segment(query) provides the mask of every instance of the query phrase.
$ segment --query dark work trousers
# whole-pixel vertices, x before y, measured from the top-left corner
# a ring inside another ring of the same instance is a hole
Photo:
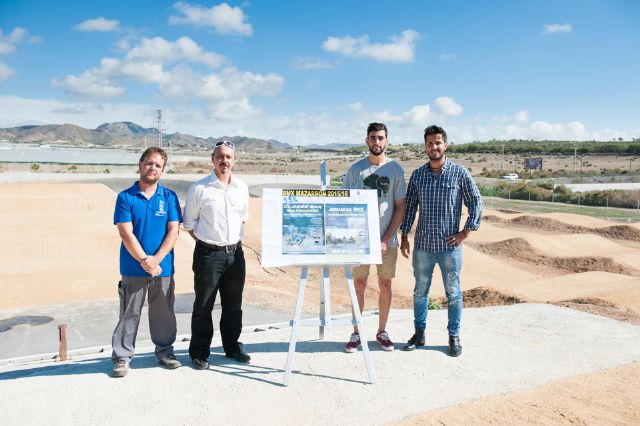
[[[157,359],[173,355],[173,344],[176,338],[176,319],[174,311],[174,281],[173,276],[163,277],[150,277],[122,276],[118,289],[120,301],[120,308],[119,321],[114,331],[112,339],[112,360],[122,359],[131,360],[135,352],[135,343],[142,310],[148,291],[148,313],[151,338],[156,347],[155,352]]]
[[[231,355],[238,350],[238,339],[240,335],[242,326],[242,297],[246,272],[244,255],[241,245],[233,252],[227,252],[196,244],[193,257],[194,286],[195,298],[191,322],[191,339],[189,349],[189,354],[192,359],[206,360],[210,354],[210,347],[214,331],[213,329],[212,312],[217,293],[220,292],[221,306],[220,332],[225,353]]]

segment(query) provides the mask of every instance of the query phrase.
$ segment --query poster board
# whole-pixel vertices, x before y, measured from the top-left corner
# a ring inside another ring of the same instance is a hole
[[[288,266],[324,266],[354,264],[382,264],[381,253],[377,191],[373,190],[356,189],[346,190],[284,189],[265,188],[263,192],[262,257],[261,262],[263,267]]]
[[[524,166],[525,170],[542,170],[543,166],[543,159],[541,158],[528,158],[524,160]]]

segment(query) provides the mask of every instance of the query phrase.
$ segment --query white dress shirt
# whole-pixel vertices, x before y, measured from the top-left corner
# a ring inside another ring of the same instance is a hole
[[[228,186],[224,185],[213,171],[210,176],[205,177],[192,185],[189,190],[186,198],[183,219],[183,226],[186,231],[193,231],[196,238],[206,243],[221,246],[235,244],[242,240],[243,232],[243,223],[249,218],[248,203],[249,194],[247,185],[233,175]]]

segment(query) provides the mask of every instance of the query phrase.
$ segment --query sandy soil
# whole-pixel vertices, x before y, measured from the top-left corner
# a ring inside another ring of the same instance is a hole
[[[567,214],[511,214],[488,210],[480,232],[473,233],[464,250],[462,285],[468,306],[533,302],[554,303],[640,325],[640,260],[639,225],[621,227],[602,220]],[[115,193],[100,184],[1,184],[0,188],[1,220],[8,224],[0,240],[3,261],[0,270],[0,309],[14,308],[117,297],[119,236],[112,222]],[[527,422],[548,424],[557,422],[638,424],[638,391],[636,385],[640,368],[635,365],[574,378],[528,391],[435,412],[407,421],[413,424],[425,421],[450,424],[466,422],[495,423]],[[298,268],[263,268],[260,264],[262,218],[261,198],[252,198],[243,242],[247,260],[246,302],[285,312],[293,312],[299,273]],[[191,255],[194,242],[183,231],[176,246],[176,281],[178,293],[192,292]],[[393,307],[411,308],[412,303],[413,275],[410,261],[400,256],[393,285],[394,296]],[[350,305],[342,270],[331,270],[332,304],[335,313],[349,313]],[[319,303],[320,270],[311,270],[305,297],[305,312],[317,312]],[[364,309],[374,309],[377,304],[377,284],[371,278]],[[444,297],[441,276],[436,272],[430,295],[436,299]]]
[[[566,425],[623,425],[640,424],[640,389],[637,385],[640,381],[640,362],[628,365],[550,383],[531,390],[517,392],[499,397],[481,399],[470,403],[433,411],[406,419],[396,424],[409,425],[450,425],[497,424]]]

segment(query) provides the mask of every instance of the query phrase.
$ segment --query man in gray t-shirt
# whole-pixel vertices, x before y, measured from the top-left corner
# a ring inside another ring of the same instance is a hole
[[[382,258],[383,264],[377,265],[377,270],[379,290],[379,325],[376,339],[383,350],[391,351],[395,348],[385,329],[390,309],[392,296],[391,287],[391,282],[395,275],[398,246],[396,232],[402,221],[404,215],[406,190],[403,169],[398,163],[387,157],[385,152],[388,144],[386,125],[380,123],[371,123],[367,130],[367,137],[365,141],[369,149],[369,155],[353,164],[344,176],[342,187],[346,189],[377,189],[379,212]],[[370,265],[361,265],[353,268],[354,283],[360,309],[362,313]],[[345,347],[345,351],[351,353],[356,352],[361,343],[357,325]]]

